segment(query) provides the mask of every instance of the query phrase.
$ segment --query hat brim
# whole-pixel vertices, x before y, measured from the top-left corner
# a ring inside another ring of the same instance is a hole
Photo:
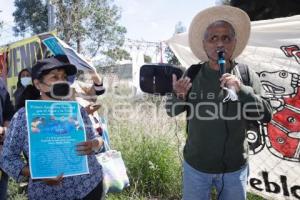
[[[250,35],[250,29],[251,25],[249,16],[243,11],[241,9],[230,6],[216,6],[204,10],[198,13],[193,19],[190,26],[188,36],[189,40],[189,44],[192,51],[197,58],[204,62],[209,60],[205,51],[203,47],[203,41],[205,32],[209,25],[217,21],[225,21],[231,24],[235,30],[235,34],[237,42],[231,58],[232,60],[239,56],[247,45]]]

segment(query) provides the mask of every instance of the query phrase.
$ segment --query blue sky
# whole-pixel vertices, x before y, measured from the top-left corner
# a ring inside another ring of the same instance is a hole
[[[215,5],[216,0],[115,0],[115,4],[122,8],[122,16],[120,23],[127,28],[126,38],[157,42],[165,40],[171,37],[174,31],[176,23],[180,21],[188,28],[189,24],[196,13],[205,8]],[[4,27],[1,33],[0,41],[0,45],[14,41],[18,38],[12,36],[13,17],[12,14],[15,9],[14,6],[14,0],[1,0],[0,9],[2,11],[0,14],[0,18],[4,23]]]

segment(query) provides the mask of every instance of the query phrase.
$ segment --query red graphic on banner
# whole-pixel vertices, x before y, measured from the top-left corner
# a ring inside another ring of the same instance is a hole
[[[296,45],[292,45],[288,46],[281,46],[280,49],[284,52],[287,57],[293,57],[293,56],[292,52],[295,51],[300,50],[298,46]]]
[[[287,57],[294,57],[299,64],[300,64],[300,48],[296,45],[291,45],[287,46],[281,46],[280,49],[284,52]]]
[[[271,122],[267,124],[261,124],[259,130],[248,132],[248,141],[250,145],[250,150],[252,154],[257,154],[266,146],[272,154],[284,160],[300,162],[300,75],[296,73],[292,73],[284,70],[270,72],[268,71],[263,71],[258,74],[260,78],[264,92],[264,97],[269,99],[273,108],[276,111]],[[297,45],[281,46],[280,48],[287,57],[294,57],[300,65],[300,50]]]

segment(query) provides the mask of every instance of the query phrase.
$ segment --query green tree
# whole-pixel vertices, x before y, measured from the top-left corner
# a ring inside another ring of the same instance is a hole
[[[40,0],[15,0],[15,5],[16,9],[13,14],[16,25],[13,29],[14,29],[15,35],[20,35],[24,36],[25,33],[28,32],[35,34],[41,33],[47,31],[48,27],[48,20],[47,5],[45,4]]]
[[[77,51],[81,53],[81,43],[85,43],[89,54],[93,57],[97,55],[98,52],[108,56],[113,60],[117,60],[121,58],[127,58],[129,53],[119,47],[123,46],[125,39],[126,28],[120,25],[119,22],[121,15],[120,9],[115,5],[113,0],[55,0],[54,2],[58,10],[57,15],[58,31],[60,35],[67,43],[72,44],[77,47]]]
[[[118,47],[116,47],[116,48],[108,50],[109,51],[104,52],[104,55],[108,56],[110,58],[115,61],[118,60],[129,60],[130,58],[130,54],[125,50]]]
[[[144,62],[147,63],[151,63],[152,61],[151,57],[147,55],[144,55]]]
[[[173,52],[170,47],[166,47],[164,52],[166,56],[166,57],[168,63],[174,65],[178,65],[176,66],[180,65],[180,62],[179,61]],[[177,34],[185,32],[186,30],[185,26],[181,23],[183,22],[178,22],[175,26],[174,36],[176,34]]]
[[[173,52],[170,47],[166,47],[164,51],[167,61],[168,64],[176,65],[179,66],[180,64],[179,60],[177,58]]]
[[[120,9],[114,4],[114,0],[54,0],[53,2],[57,9],[57,27],[59,35],[63,40],[75,47],[76,46],[78,52],[81,52],[81,46],[84,42],[89,54],[93,57],[97,55],[97,53],[101,53],[109,57],[114,60],[121,58],[126,58],[128,53],[124,50],[120,48],[124,43],[125,39],[126,28],[118,24],[118,22],[121,17]]]
[[[119,7],[113,4],[114,0],[91,0],[89,12],[91,17],[89,19],[86,24],[87,29],[87,33],[86,35],[88,39],[89,43],[88,48],[94,57],[99,51],[103,53],[107,52],[110,50],[121,52],[117,48],[123,46],[125,39],[126,28],[118,24],[121,17],[121,13]]]
[[[63,39],[64,41],[72,46],[77,48],[77,52],[81,52],[81,45],[83,40],[85,39],[86,29],[83,24],[83,22],[87,17],[88,19],[88,14],[89,10],[88,5],[89,4],[84,1],[80,0],[52,0],[52,2],[56,8],[56,27],[59,37]]]
[[[78,53],[82,51],[82,47],[83,45],[91,56],[95,56],[98,52],[104,54],[115,60],[121,57],[125,59],[128,53],[120,47],[124,44],[125,38],[126,28],[118,24],[118,22],[121,17],[120,8],[114,5],[114,0],[51,0],[51,2],[54,6],[56,10],[56,29],[60,38],[73,47],[77,49]],[[16,31],[23,30],[23,32],[30,31],[25,27],[36,27],[40,22],[47,25],[48,15],[47,17],[47,5],[42,4],[43,0],[15,0],[15,4],[17,8],[15,16],[15,20],[17,23]],[[44,18],[39,17],[40,21],[28,20],[21,19],[23,11],[30,16],[27,12],[32,13],[32,11],[36,11],[35,16],[45,16]],[[47,27],[41,31],[33,31],[38,29],[31,28],[31,31],[35,34],[46,31]],[[43,5],[43,10],[37,5]],[[30,4],[29,2],[36,2]]]

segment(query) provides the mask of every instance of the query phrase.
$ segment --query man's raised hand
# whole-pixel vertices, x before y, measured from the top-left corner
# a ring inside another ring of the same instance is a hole
[[[186,95],[187,97],[188,92],[192,86],[192,84],[189,77],[182,77],[178,80],[177,81],[177,77],[174,73],[172,76],[172,84],[174,93],[176,94],[178,98],[180,98],[184,100],[186,100]]]

